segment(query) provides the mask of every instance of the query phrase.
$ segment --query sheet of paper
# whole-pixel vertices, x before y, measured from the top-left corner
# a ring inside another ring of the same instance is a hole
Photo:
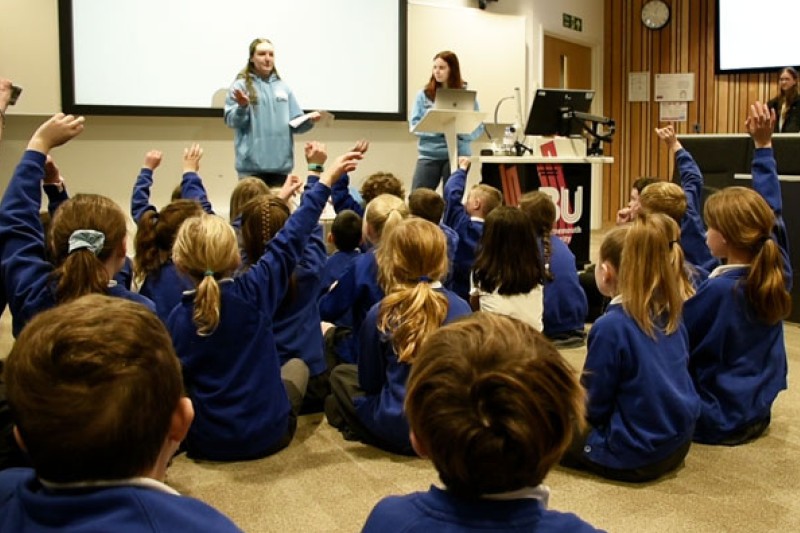
[[[660,102],[660,113],[659,120],[663,122],[686,122],[688,115],[688,102]]]
[[[629,72],[628,89],[628,102],[647,102],[650,98],[650,74],[649,70],[644,72]]]
[[[311,113],[307,113],[289,121],[289,125],[293,128],[296,128],[300,125],[309,120],[313,112]],[[326,125],[333,121],[335,118],[333,114],[329,112],[325,111],[318,111],[321,116],[319,123]]]

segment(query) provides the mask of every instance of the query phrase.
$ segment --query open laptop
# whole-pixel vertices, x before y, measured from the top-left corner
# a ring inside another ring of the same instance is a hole
[[[433,109],[439,110],[475,111],[476,91],[461,89],[453,89],[439,88],[436,92],[436,97],[434,103]]]

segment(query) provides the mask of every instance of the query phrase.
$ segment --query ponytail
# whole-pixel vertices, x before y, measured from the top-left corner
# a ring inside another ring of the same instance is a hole
[[[175,236],[185,219],[203,214],[202,208],[196,200],[180,199],[172,202],[166,206],[158,213],[152,210],[147,211],[140,219],[134,245],[135,252],[134,265],[134,272],[137,283],[141,283],[147,275],[154,273],[164,265],[171,255],[171,251]]]
[[[193,320],[197,328],[198,335],[205,336],[214,332],[218,325],[220,320],[221,295],[219,285],[212,272],[208,271],[203,277],[197,287],[194,302]]]
[[[792,302],[790,293],[786,289],[785,273],[781,267],[783,261],[783,257],[776,242],[770,238],[763,238],[754,257],[746,280],[745,291],[747,299],[753,307],[759,319],[768,324],[776,324],[790,315]]]
[[[378,318],[378,327],[380,331],[389,335],[394,349],[399,361],[403,363],[411,364],[423,340],[444,323],[448,310],[448,301],[446,296],[432,287],[430,282],[420,281],[414,285],[402,288],[388,295],[381,301]]]

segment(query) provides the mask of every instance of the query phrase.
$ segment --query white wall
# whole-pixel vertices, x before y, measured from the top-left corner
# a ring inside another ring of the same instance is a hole
[[[180,161],[183,148],[192,142],[200,142],[206,150],[201,169],[212,202],[226,212],[229,195],[236,181],[233,165],[232,133],[219,119],[205,118],[87,117],[87,129],[79,138],[54,152],[72,192],[89,191],[108,195],[124,207],[129,204],[131,187],[146,151],[155,147],[165,152],[165,159],[156,176],[152,199],[156,205],[164,205],[180,176]],[[25,89],[17,106],[11,108],[0,148],[0,186],[4,189],[29,137],[44,117],[58,111],[60,106],[58,56],[57,2],[53,0],[3,0],[4,13],[0,20],[0,76],[10,77]],[[501,0],[488,4],[487,13],[525,16],[526,54],[526,86],[523,91],[528,102],[540,79],[541,36],[547,33],[594,47],[602,47],[603,6],[598,0]],[[353,181],[379,170],[391,171],[405,180],[409,188],[416,158],[416,141],[405,122],[336,121],[331,128],[318,127],[296,139],[296,157],[301,162],[302,143],[313,138],[326,143],[331,154],[342,153],[355,139],[368,138],[372,145]],[[477,10],[477,0],[413,0],[408,3]],[[561,28],[562,10],[583,18],[585,31],[579,33]],[[502,48],[503,43],[485,42],[486,54]],[[598,93],[602,87],[602,73],[599,66],[594,74]],[[494,102],[483,102],[484,110],[493,110]],[[476,31],[472,38],[480,42],[483,36]],[[475,167],[469,178],[475,180],[478,172]],[[601,54],[597,54],[596,63],[602,64]],[[334,84],[341,80],[324,80]],[[356,63],[351,68],[364,68]]]

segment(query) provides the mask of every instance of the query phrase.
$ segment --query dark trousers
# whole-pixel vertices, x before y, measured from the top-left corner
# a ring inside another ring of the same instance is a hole
[[[255,173],[251,175],[260,179],[269,187],[274,188],[278,188],[282,187],[286,179],[287,175],[285,174],[272,173],[267,172]]]
[[[346,440],[359,441],[394,453],[406,455],[414,455],[414,451],[409,448],[400,449],[395,445],[376,436],[361,422],[357,415],[354,404],[354,399],[365,395],[364,391],[359,387],[357,365],[343,364],[336,367],[331,373],[330,382],[332,394],[325,400],[325,413],[329,423],[340,431]]]
[[[560,464],[564,467],[587,471],[607,479],[633,483],[640,483],[654,480],[681,466],[691,446],[691,439],[683,444],[674,452],[662,460],[640,467],[629,469],[615,469],[594,462],[588,459],[584,452],[588,435],[592,428],[588,426],[586,431],[575,435],[569,447],[562,458]]]

